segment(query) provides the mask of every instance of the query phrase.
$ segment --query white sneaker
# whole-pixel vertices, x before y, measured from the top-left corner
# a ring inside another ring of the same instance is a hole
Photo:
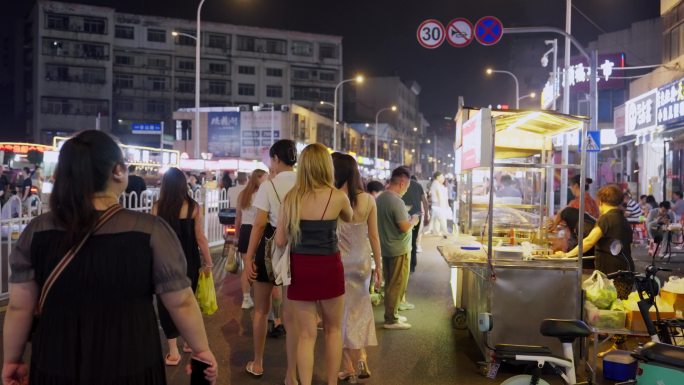
[[[250,309],[254,307],[254,303],[251,297],[252,296],[244,296],[243,299],[241,307],[243,309]]]
[[[415,305],[412,304],[407,302],[403,302],[399,304],[398,309],[398,310],[403,311],[407,310],[411,310],[415,309]]]
[[[418,253],[422,253],[423,251],[422,247],[421,246],[417,246],[416,251]]]
[[[398,317],[399,322],[406,323],[407,323],[407,317],[400,315]]]
[[[410,324],[399,321],[399,322],[394,323],[390,324],[385,323],[383,326],[384,329],[395,330],[406,330],[411,328]]]

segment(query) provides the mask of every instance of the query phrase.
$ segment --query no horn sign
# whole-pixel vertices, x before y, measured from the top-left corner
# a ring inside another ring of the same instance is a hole
[[[499,19],[493,16],[485,16],[478,20],[474,25],[468,20],[464,18],[455,18],[446,25],[446,29],[439,20],[431,19],[423,21],[419,26],[417,33],[418,42],[425,48],[431,49],[435,49],[442,45],[445,40],[454,47],[461,48],[469,45],[473,39],[486,46],[490,46],[499,42],[503,36],[504,30],[503,25]]]

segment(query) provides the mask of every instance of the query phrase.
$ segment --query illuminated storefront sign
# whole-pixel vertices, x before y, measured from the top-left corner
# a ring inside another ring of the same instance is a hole
[[[656,96],[656,103],[657,113],[656,111],[657,124],[662,125],[666,125],[676,123],[684,120],[684,79],[682,79],[658,88]]]
[[[655,128],[656,126],[657,96],[656,98],[657,90],[655,89],[629,100],[625,103],[626,114],[625,112],[625,135],[632,135],[639,131],[651,129]]]
[[[25,143],[0,143],[0,151],[11,152],[17,154],[27,154],[31,151],[43,152],[52,150],[54,148],[51,146],[43,145],[39,144]]]

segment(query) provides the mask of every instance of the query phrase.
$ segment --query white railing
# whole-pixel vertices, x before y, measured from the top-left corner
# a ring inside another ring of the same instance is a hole
[[[7,298],[8,294],[8,281],[10,273],[9,262],[9,256],[21,233],[29,222],[37,215],[48,210],[48,205],[43,206],[39,198],[29,211],[17,196],[13,196],[2,206],[0,218],[0,300]],[[199,204],[203,213],[203,227],[210,247],[223,246],[223,227],[220,223],[218,217],[219,210],[228,207],[227,191],[223,189],[200,189],[191,194]],[[154,204],[158,199],[159,193],[158,189],[150,189],[141,193],[139,198],[135,192],[121,197],[121,203],[126,209],[149,214]]]

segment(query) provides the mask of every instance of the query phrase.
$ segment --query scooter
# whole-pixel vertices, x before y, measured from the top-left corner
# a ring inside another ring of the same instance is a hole
[[[640,361],[636,379],[616,384],[617,385],[648,385],[652,384],[663,385],[679,385],[684,384],[684,346],[673,346],[673,340],[672,329],[681,332],[684,320],[678,319],[664,320],[660,318],[655,299],[660,291],[660,282],[657,278],[657,273],[672,270],[655,267],[655,258],[659,244],[653,254],[652,264],[647,267],[644,274],[637,274],[631,271],[619,271],[608,275],[609,278],[620,276],[633,277],[640,300],[637,304],[651,340],[641,348],[631,355]],[[616,240],[611,246],[611,254],[616,255],[621,254],[622,245]],[[655,307],[656,319],[655,324],[650,318],[650,307]]]

